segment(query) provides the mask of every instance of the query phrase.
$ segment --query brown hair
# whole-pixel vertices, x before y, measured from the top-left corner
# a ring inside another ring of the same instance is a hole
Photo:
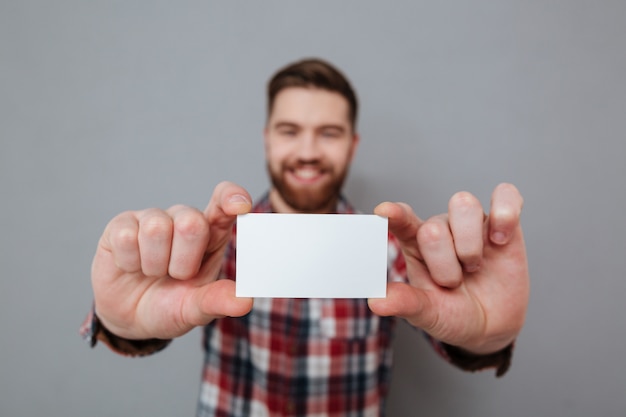
[[[347,78],[336,68],[329,63],[320,59],[315,58],[311,58],[295,62],[284,67],[278,70],[270,80],[267,87],[267,108],[268,118],[272,111],[275,98],[279,92],[286,88],[293,87],[310,87],[322,89],[338,93],[344,97],[348,102],[349,106],[349,119],[354,130],[356,127],[358,104],[357,97]]]

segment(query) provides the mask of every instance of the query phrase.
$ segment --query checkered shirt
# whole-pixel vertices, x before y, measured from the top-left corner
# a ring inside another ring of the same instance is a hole
[[[365,299],[282,299],[260,298],[254,300],[254,307],[248,315],[240,318],[223,318],[206,326],[204,335],[205,363],[197,416],[205,417],[292,416],[327,417],[350,417],[381,416],[384,411],[384,400],[389,387],[392,355],[391,344],[394,318],[375,316],[369,309]],[[405,265],[394,239],[390,235],[388,280],[404,280]],[[235,279],[235,250],[234,235],[226,254],[221,279]],[[267,195],[254,207],[253,212],[272,212]],[[341,214],[355,213],[354,209],[342,198],[336,211]]]

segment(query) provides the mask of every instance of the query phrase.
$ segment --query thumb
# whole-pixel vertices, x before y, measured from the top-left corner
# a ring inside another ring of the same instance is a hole
[[[242,187],[230,182],[222,182],[216,186],[209,203],[204,212],[206,218],[209,224],[210,232],[209,243],[207,249],[207,253],[212,253],[216,251],[227,243],[230,236],[231,229],[236,220],[237,215],[247,213],[252,209],[251,198],[248,192]]]
[[[368,300],[369,308],[376,314],[382,316],[394,316],[406,319],[413,325],[427,331],[434,328],[438,320],[433,304],[428,291],[414,287],[405,283],[397,282],[393,282],[387,284],[387,294],[386,298],[373,298]]]
[[[249,313],[253,305],[253,298],[240,298],[235,296],[235,282],[227,279],[222,279],[191,290],[188,296],[184,301],[181,309],[183,322],[192,326],[204,326],[216,318],[220,318],[226,316],[239,317]]]

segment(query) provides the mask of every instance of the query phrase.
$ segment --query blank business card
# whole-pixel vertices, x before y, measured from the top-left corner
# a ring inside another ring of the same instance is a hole
[[[375,215],[320,214],[284,214],[253,213],[238,216],[237,222],[236,285],[236,295],[240,297],[310,298],[382,298],[386,296],[388,219]]]

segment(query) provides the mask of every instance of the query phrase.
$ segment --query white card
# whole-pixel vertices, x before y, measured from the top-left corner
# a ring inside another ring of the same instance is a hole
[[[237,220],[236,296],[243,297],[310,298],[382,298],[386,296],[388,219],[377,215],[319,214],[279,214],[259,213],[240,215]]]

